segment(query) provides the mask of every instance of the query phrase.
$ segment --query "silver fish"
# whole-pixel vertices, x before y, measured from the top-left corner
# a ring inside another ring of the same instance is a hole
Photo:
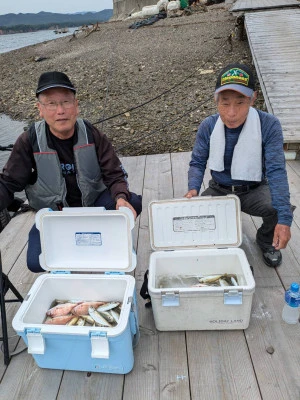
[[[114,319],[110,312],[111,310],[107,311],[101,311],[99,312],[108,322],[113,323],[116,321]]]
[[[79,317],[76,324],[78,326],[84,326],[85,324],[85,320],[83,318]]]
[[[106,303],[98,307],[97,310],[98,312],[107,311],[112,309],[118,307],[120,303],[118,302],[110,302]]]
[[[92,307],[89,307],[89,315],[93,318],[95,322],[101,326],[107,327],[111,327],[112,325],[96,310]]]
[[[70,326],[77,325],[78,319],[80,318],[76,317],[73,317],[66,325]]]
[[[238,284],[234,277],[232,277],[230,278],[233,285],[234,286],[238,286]]]
[[[115,321],[116,322],[118,323],[120,318],[120,314],[113,309],[108,312],[110,312],[112,316]]]
[[[202,283],[197,283],[199,284],[192,285],[192,287],[208,287],[209,285]]]
[[[199,282],[202,283],[212,283],[217,281],[221,278],[222,278],[223,275],[209,275],[211,276],[206,276],[199,278]]]
[[[89,315],[82,315],[81,318],[82,318],[87,322],[92,325],[95,323],[94,319]]]
[[[228,282],[224,279],[220,278],[219,280],[220,286],[230,286]]]

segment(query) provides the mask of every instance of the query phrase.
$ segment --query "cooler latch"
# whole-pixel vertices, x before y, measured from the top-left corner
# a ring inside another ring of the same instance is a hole
[[[179,306],[180,304],[179,291],[175,291],[173,292],[162,292],[162,306],[166,307]]]
[[[109,343],[106,332],[93,332],[90,334],[91,340],[91,349],[92,349],[91,353],[91,357],[94,358],[101,358],[108,359],[109,357]]]
[[[234,290],[226,289],[228,290],[224,290],[224,304],[229,305],[241,305],[243,302],[243,291],[241,290]]]
[[[30,328],[26,330],[26,334],[28,342],[28,353],[31,354],[44,354],[45,352],[45,342],[43,336],[40,332],[40,329]]]

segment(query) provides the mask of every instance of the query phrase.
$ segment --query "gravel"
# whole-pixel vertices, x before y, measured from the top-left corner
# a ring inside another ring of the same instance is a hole
[[[117,150],[119,155],[125,156],[187,151],[192,149],[198,125],[207,116],[216,111],[213,97],[216,75],[221,68],[231,62],[242,62],[251,64],[252,58],[247,40],[238,40],[234,34],[235,28],[235,18],[223,5],[207,6],[207,12],[196,12],[189,16],[163,19],[150,26],[135,29],[128,29],[134,21],[130,20],[104,23],[100,25],[100,30],[87,35],[80,33],[76,39],[69,36],[31,46],[0,55],[0,65],[2,78],[0,82],[0,112],[4,113],[16,120],[31,122],[39,119],[36,104],[35,90],[40,74],[45,71],[58,70],[67,73],[77,89],[81,116],[89,120],[106,133]],[[257,102],[263,104],[261,93]],[[103,120],[112,116],[116,117],[104,121]]]

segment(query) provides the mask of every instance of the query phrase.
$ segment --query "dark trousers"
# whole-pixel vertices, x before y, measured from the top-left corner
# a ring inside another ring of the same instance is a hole
[[[41,254],[41,250],[40,235],[39,231],[34,224],[29,233],[28,247],[27,254],[27,265],[29,269],[33,272],[37,273],[41,272],[45,272],[41,267],[39,261],[39,255]],[[104,207],[108,210],[116,210],[116,204],[114,200],[111,196],[109,191],[105,190],[98,198],[93,206],[100,207]],[[136,194],[131,192],[129,202],[137,213],[137,217],[141,213],[142,209],[142,196]]]
[[[219,196],[231,194],[235,194],[239,197],[241,204],[241,211],[253,216],[262,217],[263,222],[260,228],[257,230],[256,241],[263,252],[272,247],[274,232],[275,227],[278,221],[277,212],[272,205],[271,196],[269,186],[267,183],[263,183],[255,188],[245,192],[233,192],[220,187],[212,179],[209,183],[209,186],[200,196]]]

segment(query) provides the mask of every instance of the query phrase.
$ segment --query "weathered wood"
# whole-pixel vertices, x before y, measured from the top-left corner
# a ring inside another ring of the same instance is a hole
[[[254,63],[267,108],[268,111],[279,117],[282,124],[284,138],[284,142],[300,142],[300,130],[298,121],[300,112],[300,97],[298,73],[300,66],[299,46],[300,38],[300,8],[295,9],[284,9],[276,11],[267,11],[256,13],[245,13],[245,26]]]
[[[146,309],[144,305],[144,301],[139,301],[139,310],[141,334],[139,344],[135,350],[135,367],[131,374],[126,377],[124,389],[124,400],[135,400],[142,399],[159,398],[160,387],[159,370],[159,360],[161,355],[158,351],[159,342],[158,333],[155,328],[152,311],[151,309]],[[170,154],[163,155],[147,156],[143,193],[143,201],[145,205],[145,209],[141,216],[139,237],[138,254],[138,262],[136,270],[136,281],[138,294],[142,284],[145,271],[148,269],[149,261],[149,257],[151,252],[148,227],[148,214],[147,205],[152,200],[168,198],[173,198],[172,186]]]
[[[52,397],[58,400],[72,399],[72,400],[95,399],[100,399],[121,400],[122,398],[124,375],[94,373],[90,374],[85,372],[65,371],[63,377],[57,398]]]
[[[251,317],[251,323],[245,332],[254,369],[257,373],[257,378],[261,394],[264,400],[278,400],[299,398],[300,388],[299,374],[300,362],[300,333],[299,324],[292,326],[287,324],[282,321],[281,314],[284,303],[284,292],[282,288],[274,287],[258,287],[253,300],[253,305]],[[274,353],[270,354],[267,349],[270,351],[270,347],[274,349]]]
[[[243,331],[206,331],[201,332],[187,332],[188,344],[189,366],[191,385],[191,398],[204,400],[217,399],[250,399],[257,400],[261,398],[255,376],[244,335]]]
[[[129,175],[130,189],[138,194],[143,193],[143,211],[136,223],[134,238],[138,259],[135,275],[139,310],[140,340],[134,351],[135,361],[133,371],[126,375],[104,374],[44,369],[37,367],[32,356],[24,352],[13,357],[8,368],[3,365],[3,355],[0,351],[0,400],[72,399],[152,400],[237,399],[295,399],[299,397],[299,381],[298,377],[300,354],[299,325],[290,326],[282,322],[281,316],[284,289],[293,280],[300,281],[300,161],[288,161],[287,167],[291,196],[291,203],[296,205],[291,241],[283,252],[283,263],[278,269],[269,268],[262,262],[262,254],[255,241],[256,230],[261,225],[261,219],[242,214],[243,249],[249,262],[253,266],[256,285],[249,328],[244,331],[214,331],[160,332],[156,330],[152,310],[144,307],[145,302],[139,295],[144,273],[148,267],[151,251],[148,226],[148,204],[151,200],[181,198],[187,192],[187,174],[191,153],[179,153],[123,158],[123,164]],[[34,220],[34,214],[26,213],[13,219],[0,235],[0,246],[5,270],[13,283],[22,295],[26,294],[39,274],[33,274],[26,268],[27,234]],[[11,322],[19,306],[19,303],[6,305],[10,337],[14,334]],[[10,340],[11,345],[20,349],[24,346],[23,341],[17,337]],[[208,184],[210,173],[207,168],[201,192]],[[271,345],[275,350],[272,355],[266,351]]]
[[[15,217],[9,223],[1,233],[0,236],[0,248],[2,256],[3,268],[3,272],[7,273],[10,271],[21,252],[27,243],[28,239],[28,233],[32,226],[34,222],[34,213],[30,212],[26,212]]]
[[[9,399],[14,400],[22,399],[27,400],[32,399],[36,400],[40,399],[51,400],[55,400],[60,387],[60,383],[63,371],[56,370],[42,369],[37,366],[33,358],[24,352],[12,358],[9,366],[1,383],[0,399],[5,400]]]
[[[296,0],[237,0],[234,4],[230,9],[231,12],[237,12],[253,10],[261,10],[273,8],[295,7],[299,6],[299,2]]]

